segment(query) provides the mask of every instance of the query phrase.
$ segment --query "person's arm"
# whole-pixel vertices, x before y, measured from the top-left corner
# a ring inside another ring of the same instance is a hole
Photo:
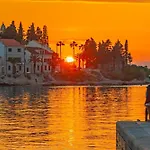
[[[148,91],[147,89],[146,91],[146,96],[145,105],[147,103]]]
[[[146,90],[146,99],[148,96],[148,90]]]

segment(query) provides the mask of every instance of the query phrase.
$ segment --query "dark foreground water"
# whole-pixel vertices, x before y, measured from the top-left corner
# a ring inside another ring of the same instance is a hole
[[[122,87],[0,87],[0,150],[115,150],[116,127],[115,124],[117,120],[138,120],[136,119],[144,120],[144,108],[145,94],[146,86],[131,86],[125,87]]]

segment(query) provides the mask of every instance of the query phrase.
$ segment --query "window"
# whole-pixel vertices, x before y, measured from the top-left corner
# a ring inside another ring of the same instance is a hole
[[[40,68],[38,64],[37,69],[38,71]]]
[[[29,68],[26,68],[27,72],[29,72]]]
[[[20,65],[19,68],[20,72],[22,69],[22,67]]]
[[[47,66],[45,66],[45,70],[47,70]]]
[[[8,68],[9,72],[11,70],[11,66],[9,64]]]
[[[12,48],[8,48],[8,52],[12,52]]]
[[[20,52],[21,52],[21,49],[19,47],[17,51]]]
[[[49,70],[51,70],[51,66],[49,66]]]

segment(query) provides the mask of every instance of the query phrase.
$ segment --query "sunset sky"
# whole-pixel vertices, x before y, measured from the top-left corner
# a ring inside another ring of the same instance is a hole
[[[55,44],[57,41],[62,40],[67,44],[69,44],[72,40],[76,40],[80,44],[84,42],[88,38],[93,37],[97,42],[103,40],[110,39],[114,43],[119,38],[123,44],[127,38],[129,42],[129,50],[132,54],[134,63],[141,63],[150,62],[150,5],[149,0],[141,1],[143,0],[136,0],[130,1],[124,0],[109,0],[105,1],[99,0],[92,1],[88,0],[77,1],[73,0],[72,1],[66,0],[10,0],[0,0],[0,7],[1,5],[0,14],[0,22],[4,22],[8,26],[12,20],[15,20],[16,26],[18,26],[19,22],[22,21],[25,31],[31,23],[34,22],[36,27],[38,26],[42,27],[45,23],[48,26],[49,38],[51,46],[54,50],[56,49]],[[62,48],[63,50],[63,56],[71,55],[72,52],[68,45]]]

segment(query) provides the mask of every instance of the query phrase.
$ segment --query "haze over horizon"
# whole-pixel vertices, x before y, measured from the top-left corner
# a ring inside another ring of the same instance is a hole
[[[150,0],[144,0],[146,1],[138,0],[131,1],[127,0],[107,0],[107,2],[103,0],[95,0],[94,2],[90,0],[80,0],[76,1],[66,0],[10,0],[0,0],[1,5],[0,14],[4,14],[0,18],[0,22],[3,22],[7,25],[9,25],[13,19],[18,27],[19,21],[22,21],[25,31],[34,21],[36,28],[37,26],[42,27],[45,23],[48,27],[49,39],[51,46],[54,50],[57,49],[55,45],[57,41],[62,40],[68,44],[63,49],[63,56],[72,55],[72,51],[68,45],[72,40],[76,40],[80,44],[84,42],[87,38],[93,37],[97,42],[103,40],[110,39],[113,43],[119,39],[123,44],[127,38],[129,42],[129,50],[133,57],[133,63],[147,64],[150,68],[149,52],[150,42]]]
[[[136,3],[140,3],[138,2],[143,3],[149,3],[150,1],[150,0],[4,0],[0,0],[1,3],[1,1],[4,2],[8,1],[12,2],[13,1],[13,2],[17,1],[18,2],[38,2],[36,1],[41,2],[123,2]]]

